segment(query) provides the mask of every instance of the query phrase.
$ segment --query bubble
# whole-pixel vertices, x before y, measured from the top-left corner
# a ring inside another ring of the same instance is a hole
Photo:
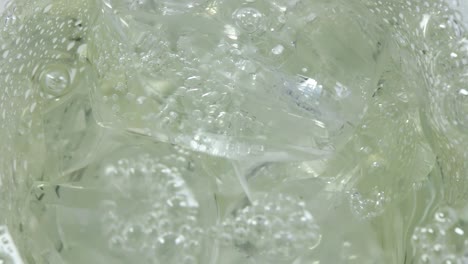
[[[464,230],[458,227],[457,226],[454,230],[454,232],[458,235],[463,236],[465,234]]]
[[[284,46],[280,45],[275,46],[272,50],[272,52],[274,55],[278,55],[282,54],[284,50]]]
[[[42,72],[39,77],[39,81],[42,89],[45,93],[56,96],[61,96],[68,92],[71,83],[71,79],[70,74],[67,68],[63,65],[56,64],[54,65],[48,65]]]
[[[52,8],[53,6],[54,5],[50,4],[46,6],[43,10],[44,13],[48,13]]]
[[[251,7],[245,7],[237,9],[234,13],[233,17],[238,27],[248,33],[253,33],[260,29],[263,25],[264,17],[262,13],[256,9]]]
[[[457,216],[455,210],[452,209],[454,208],[447,207],[443,207],[436,211],[434,215],[434,219],[436,222],[437,223],[442,226],[448,226],[452,224],[453,224],[456,219]]]

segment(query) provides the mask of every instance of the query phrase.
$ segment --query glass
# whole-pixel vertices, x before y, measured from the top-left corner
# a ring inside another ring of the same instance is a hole
[[[464,263],[468,261],[468,222],[466,166],[468,93],[466,86],[468,3],[449,0],[414,1],[326,0],[41,0],[37,1],[15,0],[3,5],[0,36],[0,213],[0,263],[181,263],[185,264],[284,263]]]

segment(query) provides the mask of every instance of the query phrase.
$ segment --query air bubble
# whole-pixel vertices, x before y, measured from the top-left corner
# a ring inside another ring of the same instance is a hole
[[[246,8],[241,8],[235,11],[233,15],[234,19],[235,20],[238,27],[245,31],[249,33],[253,33],[260,29],[263,25],[263,21],[264,19],[263,14],[256,9],[254,8],[248,7],[244,7]]]
[[[50,65],[45,68],[42,72],[39,77],[40,86],[45,93],[56,96],[60,96],[65,94],[68,90],[70,86],[71,82],[70,74],[68,70],[65,66],[61,65]]]
[[[51,4],[47,5],[43,10],[43,13],[47,13],[52,9],[53,5]]]
[[[284,50],[284,46],[280,45],[275,46],[272,50],[272,52],[274,55],[278,55],[282,54]]]
[[[454,232],[458,235],[463,236],[464,234],[464,230],[458,227],[457,226],[454,230]]]

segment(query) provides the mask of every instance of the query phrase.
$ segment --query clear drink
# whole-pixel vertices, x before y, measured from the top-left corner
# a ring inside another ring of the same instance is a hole
[[[3,10],[0,38],[0,213],[0,263],[210,263],[294,263],[465,263],[468,257],[466,135],[467,120],[466,55],[466,4],[445,0],[418,1],[316,0],[123,0],[35,1],[18,0],[9,2]]]

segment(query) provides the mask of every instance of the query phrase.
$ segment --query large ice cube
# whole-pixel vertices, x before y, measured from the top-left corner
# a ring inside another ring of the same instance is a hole
[[[326,156],[349,139],[352,128],[347,124],[359,122],[367,108],[366,101],[376,89],[378,78],[386,59],[386,50],[390,44],[383,29],[359,17],[351,19],[350,13],[365,11],[333,2],[327,3],[304,1],[259,1],[242,3],[234,1],[213,1],[189,13],[164,13],[157,6],[134,10],[111,0],[102,5],[102,13],[89,45],[89,59],[99,72],[99,80],[92,93],[99,120],[103,126],[149,135],[157,140],[175,143],[203,152],[238,159],[248,156],[287,152],[289,158],[314,158]]]

